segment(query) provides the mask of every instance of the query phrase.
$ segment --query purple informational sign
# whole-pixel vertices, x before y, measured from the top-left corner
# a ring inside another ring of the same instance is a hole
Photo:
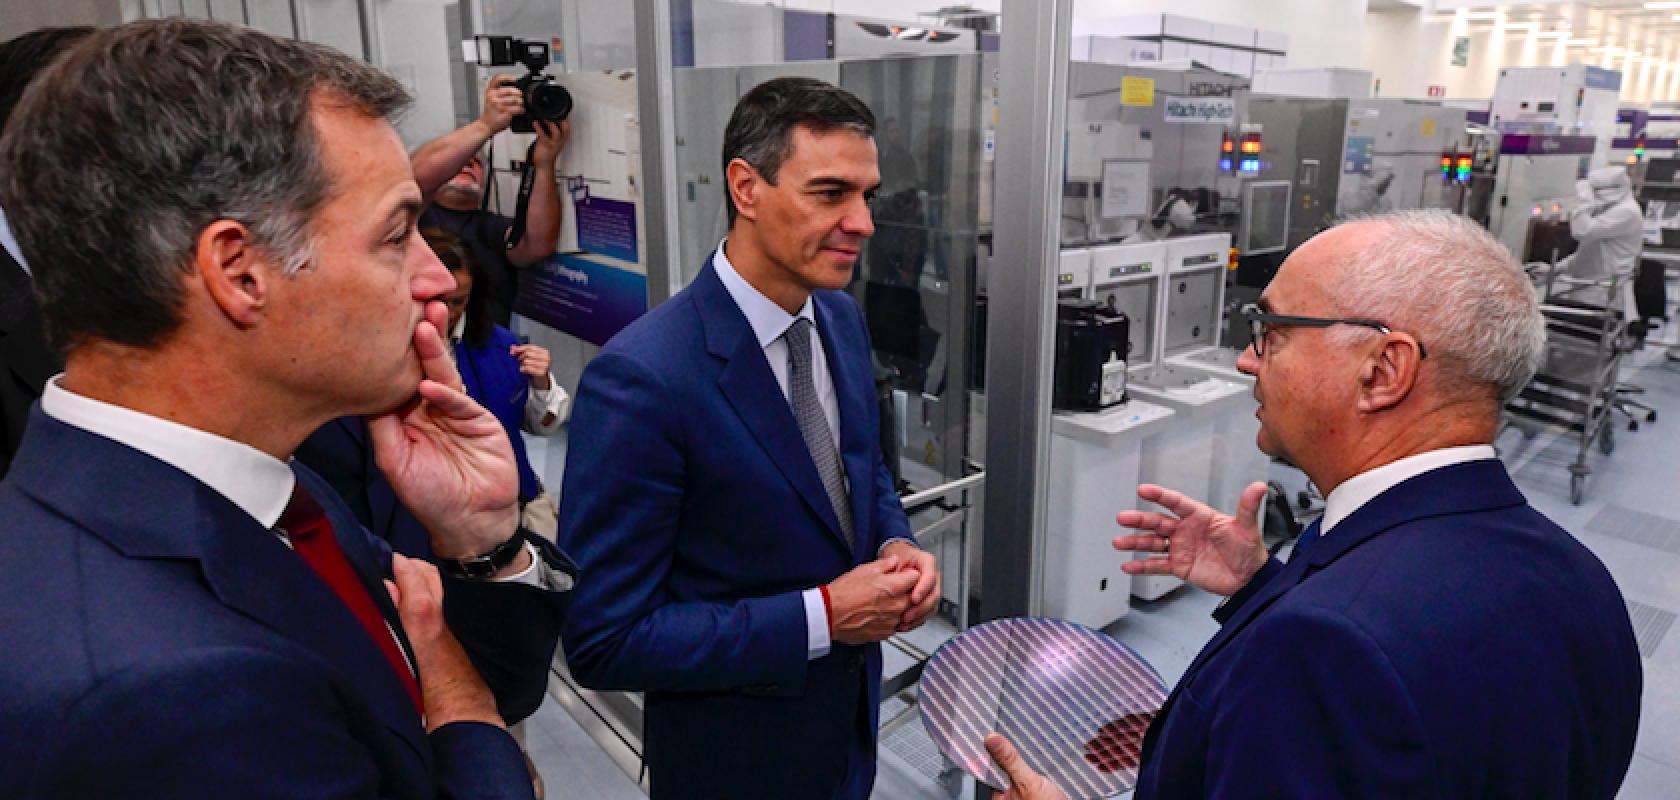
[[[639,251],[636,232],[636,208],[633,203],[592,197],[582,178],[568,178],[568,188],[576,214],[576,230],[579,249],[632,263],[639,262]]]
[[[597,345],[603,345],[616,333],[647,311],[647,276],[574,255],[556,254],[547,262],[520,271],[521,288],[514,309],[519,314]]]

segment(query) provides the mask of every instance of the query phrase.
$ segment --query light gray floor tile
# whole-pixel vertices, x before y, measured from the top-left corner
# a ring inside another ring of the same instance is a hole
[[[1618,796],[1618,800],[1655,800],[1671,798],[1680,793],[1680,769],[1658,760],[1641,754],[1636,754]]]
[[[535,714],[527,720],[527,751],[544,780],[547,800],[635,800],[646,797],[629,778],[552,698],[545,696],[543,704]]]

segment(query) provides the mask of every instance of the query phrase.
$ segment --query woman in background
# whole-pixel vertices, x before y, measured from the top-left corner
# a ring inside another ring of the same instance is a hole
[[[420,232],[456,281],[456,288],[443,297],[448,310],[448,339],[466,392],[500,419],[509,436],[518,462],[523,525],[531,531],[552,540],[556,533],[556,505],[532,469],[520,430],[539,436],[552,435],[569,417],[570,397],[551,376],[549,351],[537,345],[521,344],[511,331],[495,323],[489,311],[489,287],[464,242],[455,234],[428,227]]]

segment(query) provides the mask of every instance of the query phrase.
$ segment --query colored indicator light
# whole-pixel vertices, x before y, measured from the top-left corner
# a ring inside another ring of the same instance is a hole
[[[1222,158],[1219,162],[1219,170],[1227,172],[1231,171],[1233,162],[1231,158]]]
[[[1542,207],[1537,206],[1532,209],[1532,215],[1539,215],[1542,211]]]
[[[1240,167],[1241,171],[1250,172],[1258,172],[1260,169],[1260,163],[1259,159],[1242,159]]]
[[[1639,157],[1636,155],[1630,156],[1626,159],[1626,163],[1631,165],[1639,163]]]
[[[1466,170],[1471,168],[1473,163],[1471,158],[1467,157],[1460,157],[1457,162],[1457,167],[1461,170]]]

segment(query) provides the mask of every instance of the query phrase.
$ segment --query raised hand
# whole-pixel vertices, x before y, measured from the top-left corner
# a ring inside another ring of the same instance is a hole
[[[426,305],[426,319],[417,324],[414,339],[424,374],[417,399],[395,410],[367,418],[377,461],[401,501],[432,534],[433,549],[439,557],[459,559],[480,556],[510,538],[518,528],[518,469],[509,440],[498,419],[463,392],[459,373],[447,354],[440,332],[448,315],[443,303],[434,301]],[[529,565],[528,556],[522,556],[513,566]]]
[[[480,121],[487,126],[492,134],[503,130],[509,127],[513,118],[524,111],[523,92],[513,85],[516,79],[508,75],[498,75],[491,78],[486,87]]]
[[[570,131],[570,120],[560,120],[558,123],[545,120],[534,120],[537,137],[532,155],[532,160],[536,165],[552,167],[558,156],[569,139]]]
[[[1227,597],[1244,586],[1265,565],[1269,556],[1261,540],[1258,516],[1266,485],[1254,482],[1242,494],[1236,516],[1228,516],[1172,490],[1148,484],[1138,486],[1138,497],[1166,508],[1167,512],[1122,511],[1116,519],[1123,526],[1153,533],[1116,536],[1112,544],[1117,550],[1153,553],[1156,557],[1126,562],[1121,567],[1128,574],[1173,575],[1199,588]]]
[[[535,388],[547,390],[551,383],[549,376],[551,357],[549,351],[539,345],[513,345],[509,351],[519,362],[520,372],[528,377]]]

